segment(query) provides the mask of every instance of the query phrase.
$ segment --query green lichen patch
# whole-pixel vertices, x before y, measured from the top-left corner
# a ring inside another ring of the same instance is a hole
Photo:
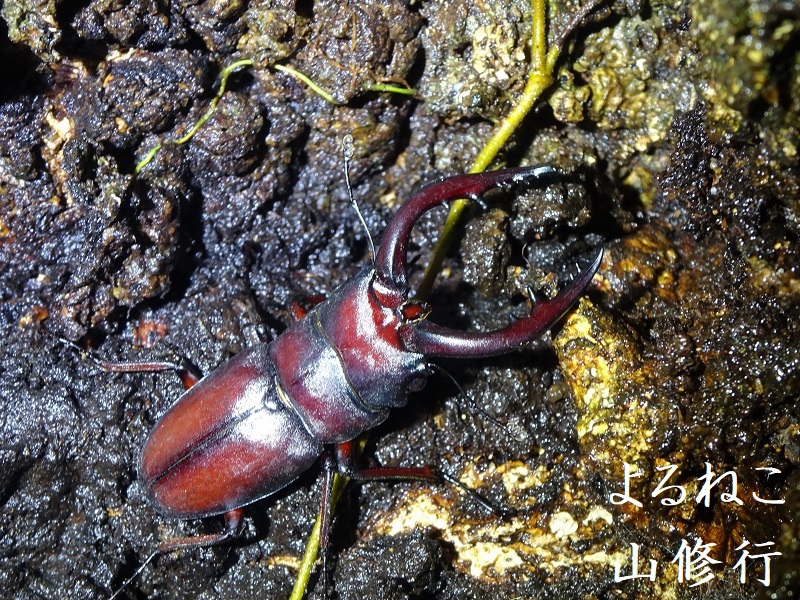
[[[434,532],[454,549],[457,569],[466,571],[474,579],[489,583],[516,581],[521,590],[541,579],[555,577],[563,569],[576,569],[587,576],[608,571],[622,556],[605,543],[614,525],[614,517],[605,507],[590,504],[579,489],[565,486],[554,503],[545,507],[532,507],[511,518],[498,519],[496,515],[466,519],[455,519],[452,512],[455,507],[449,498],[422,491],[412,491],[389,513],[384,514],[369,528],[373,535],[405,535],[421,529]],[[512,488],[517,489],[520,484],[535,488],[548,478],[547,470],[540,466],[533,471],[524,462],[500,463],[477,477],[475,469],[466,469],[464,481],[476,485],[500,474],[504,479],[509,475]]]
[[[527,74],[526,55],[526,44],[530,34],[527,14],[529,7],[528,2],[489,2],[481,5],[445,4],[435,10],[426,11],[428,23],[426,30],[426,58],[433,68],[427,69],[418,87],[420,95],[426,99],[429,110],[453,118],[481,116],[497,121],[508,112],[513,100],[511,93],[523,84]]]

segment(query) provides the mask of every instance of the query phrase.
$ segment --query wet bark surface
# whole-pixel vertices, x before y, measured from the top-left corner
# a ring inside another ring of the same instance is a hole
[[[697,3],[614,3],[601,20],[579,25],[562,58],[553,88],[523,125],[496,164],[553,164],[574,173],[561,185],[491,196],[488,212],[473,212],[434,292],[432,320],[463,328],[494,329],[529,311],[528,294],[549,295],[570,280],[599,243],[607,254],[587,296],[551,335],[507,357],[443,364],[476,405],[475,409],[446,376],[438,376],[371,434],[365,458],[391,465],[438,465],[516,515],[503,520],[448,486],[373,483],[349,489],[338,508],[331,557],[332,595],[339,598],[796,597],[800,490],[800,284],[798,279],[800,82],[797,4],[708,1]],[[169,374],[105,373],[91,360],[173,360],[208,373],[244,347],[275,338],[291,320],[290,303],[329,293],[369,261],[368,241],[347,199],[341,145],[345,134],[355,139],[350,179],[370,231],[378,236],[399,204],[427,181],[464,172],[522,89],[529,65],[530,7],[527,2],[232,2],[5,2],[2,9],[0,123],[0,590],[12,598],[95,598],[110,595],[164,539],[219,529],[221,520],[179,522],[160,516],[146,500],[135,471],[147,432],[183,391],[177,377]],[[129,598],[287,598],[319,503],[319,469],[313,468],[281,492],[250,507],[243,537],[227,546],[159,556],[121,594]],[[695,587],[677,578],[681,541],[710,544],[712,579]],[[412,252],[426,264],[445,215],[432,211],[416,227]],[[212,116],[187,142],[176,143],[207,112],[223,68],[244,57],[255,64],[232,74]],[[614,581],[614,565],[631,575],[631,544],[640,544],[640,576],[658,561],[656,577]],[[550,17],[550,38],[566,28],[578,6],[567,3]],[[303,72],[332,96],[325,100],[275,64]],[[620,501],[627,463],[637,470],[628,494],[642,505]],[[762,585],[764,560],[752,556],[772,552],[770,586]],[[378,91],[378,84],[414,87],[416,96]],[[745,584],[736,562],[749,550]],[[705,498],[702,484],[727,474]]]

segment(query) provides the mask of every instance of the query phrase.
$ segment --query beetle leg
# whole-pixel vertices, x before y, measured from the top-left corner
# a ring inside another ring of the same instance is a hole
[[[123,362],[104,360],[95,355],[93,351],[82,348],[76,344],[64,338],[56,337],[57,340],[75,349],[85,358],[87,358],[99,368],[107,372],[154,372],[173,371],[177,372],[184,385],[185,389],[189,389],[202,378],[188,367],[165,361],[137,361]]]
[[[324,477],[321,498],[321,505],[320,512],[321,516],[320,539],[321,574],[323,597],[328,598],[328,572],[327,559],[330,543],[330,533],[332,518],[332,495],[333,491],[334,475],[336,471],[335,461],[328,453],[323,460],[323,467]]]
[[[443,479],[436,469],[429,467],[377,467],[361,469],[356,463],[354,452],[355,444],[352,440],[335,445],[336,467],[341,474],[355,481],[390,480],[425,481],[440,483]]]
[[[136,579],[151,561],[161,554],[184,548],[206,547],[219,544],[239,535],[244,510],[240,508],[225,513],[226,527],[222,533],[178,538],[160,544],[156,550],[152,552],[136,571],[118,587],[108,599],[113,600],[132,582]]]
[[[335,445],[336,465],[340,473],[353,480],[359,482],[382,480],[405,481],[425,481],[437,484],[448,483],[462,490],[488,511],[505,517],[511,515],[514,511],[497,506],[479,493],[465,485],[458,480],[434,467],[429,466],[419,467],[374,467],[362,469],[356,463],[353,452],[354,442],[350,441]]]
[[[167,541],[159,545],[156,551],[157,554],[167,553],[178,549],[206,547],[221,544],[240,535],[244,512],[244,508],[238,508],[224,513],[225,523],[225,529],[221,532],[213,534],[207,534],[183,537]]]
[[[326,452],[323,458],[324,479],[321,496],[321,505],[320,514],[322,515],[320,533],[321,578],[322,582],[323,597],[328,598],[328,578],[327,557],[329,549],[332,514],[331,504],[334,475],[337,471],[343,475],[355,481],[365,481],[381,479],[427,481],[439,483],[445,480],[433,469],[428,467],[416,468],[386,468],[360,469],[356,464],[354,454],[355,442],[349,441],[335,445],[335,456]]]
[[[569,309],[589,284],[600,264],[603,254],[602,246],[593,259],[576,280],[554,298],[537,303],[528,316],[516,321],[504,328],[489,332],[471,332],[452,329],[426,321],[411,324],[402,332],[408,349],[432,357],[465,358],[478,358],[499,355],[513,350],[521,345],[537,338],[554,325]]]
[[[154,372],[175,371],[181,379],[185,389],[190,389],[199,381],[201,377],[193,371],[190,368],[166,361],[138,362],[121,362],[109,361],[97,358],[92,358],[92,361],[100,368],[108,372],[122,372],[126,373],[137,372]]]
[[[407,290],[407,245],[413,225],[425,212],[450,200],[461,198],[475,199],[490,189],[501,185],[546,179],[552,179],[564,175],[564,171],[548,166],[533,166],[463,175],[449,178],[430,184],[401,206],[385,232],[376,257],[375,266],[378,277],[383,285],[394,290]]]
[[[314,294],[304,299],[304,303],[294,301],[290,303],[290,308],[294,321],[298,321],[305,317],[306,315],[311,309],[325,300],[325,296],[320,294]]]

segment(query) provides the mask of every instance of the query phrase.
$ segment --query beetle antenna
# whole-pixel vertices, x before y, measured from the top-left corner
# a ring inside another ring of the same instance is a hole
[[[349,164],[354,155],[354,140],[352,134],[348,134],[344,136],[342,143],[342,149],[344,164],[344,170],[346,185],[350,201],[356,212],[358,217],[361,222],[363,227],[366,232],[370,247],[373,263],[376,255],[373,239],[364,218],[356,201],[353,194],[349,174]]]
[[[482,417],[506,433],[510,437],[515,440],[521,442],[525,441],[521,437],[515,434],[507,425],[491,415],[482,408],[478,404],[473,398],[466,393],[452,374],[442,367],[435,364],[430,364],[432,368],[441,374],[446,375],[459,391],[459,395],[467,402],[474,411],[479,413]]]
[[[117,597],[120,593],[140,575],[147,566],[157,555],[161,553],[161,549],[157,549],[149,555],[145,561],[140,566],[129,578],[125,580],[117,590],[110,596],[108,600],[112,600]]]
[[[486,510],[499,516],[505,519],[513,518],[518,512],[514,509],[501,506],[490,500],[477,491],[469,487],[454,477],[445,472],[439,470],[439,474],[443,481],[447,482],[468,494],[472,499]]]

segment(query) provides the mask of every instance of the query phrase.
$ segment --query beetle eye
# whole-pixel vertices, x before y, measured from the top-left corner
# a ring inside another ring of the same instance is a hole
[[[431,309],[426,303],[410,300],[401,306],[400,313],[406,322],[418,322],[425,319],[429,314]]]

